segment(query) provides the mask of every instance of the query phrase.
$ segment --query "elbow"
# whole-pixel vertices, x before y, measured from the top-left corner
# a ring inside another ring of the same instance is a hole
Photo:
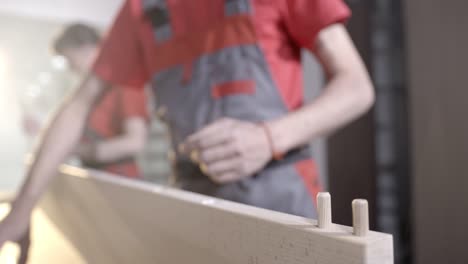
[[[373,85],[371,81],[367,78],[361,86],[361,99],[360,99],[363,110],[365,112],[369,111],[373,106],[375,103],[376,98],[375,97],[375,90]]]
[[[145,149],[147,141],[148,131],[147,125],[143,119],[138,117],[139,118],[131,118],[126,121],[126,132],[125,139],[126,137],[125,143],[126,141],[127,154],[133,155],[137,155]]]
[[[361,115],[369,111],[373,106],[376,100],[375,95],[375,90],[373,85],[370,79],[367,74],[365,76],[355,79],[355,89],[354,104],[355,110],[356,108]]]

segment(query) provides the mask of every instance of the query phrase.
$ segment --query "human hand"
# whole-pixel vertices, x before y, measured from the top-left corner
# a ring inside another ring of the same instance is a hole
[[[28,228],[24,234],[17,242],[20,248],[20,254],[17,264],[24,264],[28,263],[30,247],[31,245],[31,229],[29,226]]]
[[[21,250],[21,255],[27,256],[27,252],[29,248],[29,237],[30,213],[23,213],[12,209],[8,215],[0,222],[0,248],[8,241],[20,244]]]
[[[249,122],[227,118],[223,118],[203,128],[194,134],[190,135],[180,147],[180,151],[185,154],[190,155],[193,161],[198,163],[202,171],[212,179],[215,183],[227,183],[251,176],[263,168],[272,158],[272,154],[266,132],[262,126]]]

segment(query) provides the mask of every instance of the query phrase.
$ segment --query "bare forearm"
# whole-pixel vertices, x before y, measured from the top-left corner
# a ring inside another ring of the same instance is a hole
[[[357,118],[369,109],[373,102],[373,97],[372,86],[366,77],[358,77],[354,74],[343,74],[331,80],[325,88],[323,93],[313,102],[281,119],[269,123],[272,135],[274,139],[275,150],[281,153],[286,152],[294,148],[308,143],[318,137],[326,135],[347,124]]]
[[[31,210],[35,203],[39,198],[48,183],[53,176],[57,174],[55,171],[62,161],[70,152],[80,136],[86,116],[86,110],[80,108],[73,104],[64,107],[53,120],[48,128],[44,131],[44,135],[37,151],[34,156],[34,161],[28,171],[26,180],[20,191],[17,201],[18,206],[25,210]],[[65,129],[69,133],[62,133]]]
[[[374,101],[373,87],[363,62],[344,27],[339,24],[327,27],[319,33],[316,44],[316,54],[330,79],[321,95],[313,102],[279,120],[274,121],[268,124],[273,138],[275,151],[283,153],[333,131],[347,124],[361,115],[370,108]]]
[[[127,117],[123,122],[123,132],[121,135],[101,141],[92,146],[93,152],[89,158],[92,162],[105,163],[117,161],[129,157],[133,157],[143,150],[145,146],[148,131],[145,119],[139,116],[134,116],[132,117]]]
[[[101,142],[96,144],[96,161],[104,163],[111,162],[134,156],[140,152],[143,147],[143,143],[141,143],[130,136],[121,136]]]
[[[68,103],[64,103],[50,124],[45,130],[41,141],[34,156],[33,162],[28,171],[26,179],[14,204],[15,209],[25,212],[31,211],[50,181],[57,173],[56,171],[61,162],[71,153],[81,136],[87,116],[90,110],[91,102],[100,88],[94,87],[87,91],[83,91],[84,95],[79,95],[80,91],[70,99]],[[99,85],[98,80],[94,79],[91,80],[87,79],[83,85],[88,85],[95,86]],[[73,97],[82,97],[79,99],[73,99]]]

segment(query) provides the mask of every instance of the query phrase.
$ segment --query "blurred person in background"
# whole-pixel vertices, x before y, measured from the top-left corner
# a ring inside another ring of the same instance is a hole
[[[145,95],[143,91],[119,88],[119,86],[114,86],[99,100],[88,118],[87,124],[81,141],[74,152],[79,158],[83,166],[90,168],[108,171],[114,174],[131,178],[143,178],[136,162],[136,157],[144,148],[147,136],[147,108]],[[53,43],[54,52],[66,59],[70,68],[78,75],[85,75],[89,70],[99,49],[100,37],[97,30],[87,25],[78,23],[67,26]],[[64,93],[51,91],[45,96],[36,99],[36,106],[23,114],[23,127],[27,135],[31,137],[37,136],[45,122],[40,116],[32,112],[33,108],[38,110],[37,104],[42,104],[42,108],[53,109],[55,105],[44,106],[45,103],[54,104],[58,99],[49,97],[65,96],[69,90]],[[30,239],[30,229],[18,241],[21,249],[21,253],[18,263],[26,263],[29,255]],[[42,87],[46,89],[53,89],[56,87]],[[61,85],[66,86],[62,80]]]
[[[119,13],[109,34],[103,43],[96,61],[75,93],[57,114],[45,134],[32,166],[9,215],[0,225],[0,243],[17,238],[25,231],[31,211],[53,177],[59,164],[73,151],[85,130],[86,117],[100,97],[116,85],[128,89],[142,90],[146,83],[151,82],[159,114],[170,126],[178,186],[187,190],[264,208],[313,218],[316,213],[314,202],[315,196],[321,189],[315,164],[307,147],[308,143],[318,137],[327,135],[357,118],[370,108],[374,100],[373,88],[364,65],[343,24],[351,14],[342,0],[193,0],[179,1],[127,0]],[[302,85],[301,47],[315,53],[329,78],[322,93],[312,103],[304,104]]]
[[[147,135],[147,112],[145,94],[143,90],[125,89],[119,86],[114,86],[96,104],[88,119],[82,139],[75,152],[85,167],[108,171],[115,174],[132,178],[142,178],[136,162],[136,157],[144,148]],[[63,31],[54,42],[53,48],[56,53],[66,58],[71,69],[80,76],[87,74],[99,50],[100,38],[99,33],[92,27],[82,24],[72,24]]]

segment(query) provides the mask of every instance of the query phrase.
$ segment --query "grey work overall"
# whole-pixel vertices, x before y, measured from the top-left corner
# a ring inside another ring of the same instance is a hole
[[[270,162],[263,170],[251,177],[232,183],[221,185],[213,183],[190,159],[177,152],[177,146],[188,136],[205,126],[223,117],[227,117],[256,123],[275,119],[287,115],[288,111],[271,76],[263,53],[257,42],[251,19],[253,11],[249,0],[219,0],[224,6],[224,14],[211,23],[206,24],[203,30],[175,36],[171,27],[171,19],[186,19],[171,17],[171,6],[164,0],[142,0],[142,7],[146,17],[151,23],[155,41],[155,61],[151,83],[157,106],[167,109],[164,118],[170,128],[172,143],[176,152],[176,163],[177,183],[183,189],[246,204],[297,215],[314,217],[316,213],[314,199],[316,192],[320,189],[316,173],[308,170],[315,170],[307,146],[287,153],[282,160]]]

